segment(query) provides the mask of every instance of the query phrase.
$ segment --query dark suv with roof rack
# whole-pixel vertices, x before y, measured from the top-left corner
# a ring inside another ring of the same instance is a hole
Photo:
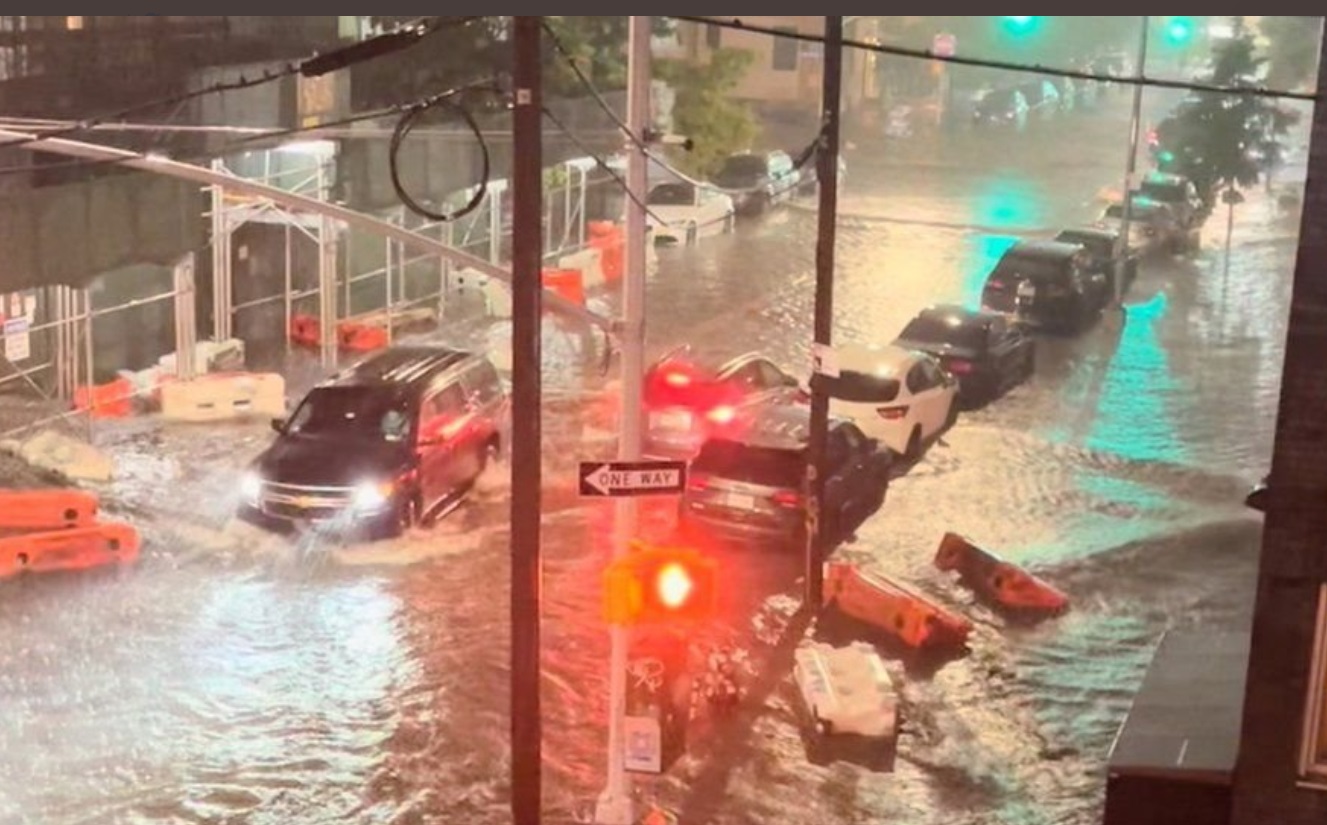
[[[507,398],[495,367],[483,356],[442,347],[404,347],[385,350],[310,390],[289,419],[272,422],[278,438],[254,461],[241,484],[241,516],[262,523],[318,523],[340,528],[367,528],[374,537],[395,537],[444,505],[456,501],[471,487],[500,448],[508,414]]]

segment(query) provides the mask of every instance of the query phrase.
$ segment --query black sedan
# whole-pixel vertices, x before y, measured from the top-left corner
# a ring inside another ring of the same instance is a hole
[[[904,329],[895,346],[931,353],[938,358],[945,369],[960,380],[960,400],[969,407],[989,402],[1030,377],[1035,372],[1035,342],[1017,326],[1009,323],[1003,315],[994,312],[976,311],[953,305],[938,305],[924,310]]]
[[[1138,250],[1130,249],[1122,253],[1118,242],[1119,231],[1106,227],[1081,227],[1062,231],[1054,238],[1056,242],[1081,246],[1087,251],[1090,261],[1090,271],[1105,275],[1112,291],[1120,264],[1124,265],[1124,279],[1120,292],[1121,296],[1128,293],[1137,277],[1138,267]]]

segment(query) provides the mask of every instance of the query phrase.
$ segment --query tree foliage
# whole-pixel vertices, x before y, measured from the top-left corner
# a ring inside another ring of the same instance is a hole
[[[702,176],[713,174],[726,156],[749,148],[759,134],[758,125],[748,106],[733,98],[733,93],[753,61],[753,54],[745,50],[726,48],[715,50],[707,63],[669,60],[655,61],[655,76],[672,86],[676,96],[673,111],[674,129],[694,142],[691,152],[674,152],[674,160],[689,173]]]
[[[1281,139],[1294,121],[1296,115],[1281,108],[1270,98],[1235,92],[1197,92],[1186,97],[1169,117],[1157,126],[1162,152],[1162,169],[1189,177],[1210,208],[1222,190],[1245,188],[1256,184],[1267,169],[1280,162],[1283,150]],[[1201,83],[1233,89],[1265,89],[1260,80],[1267,60],[1257,56],[1253,35],[1237,23],[1235,37],[1214,44],[1210,71],[1199,79]]]
[[[1259,28],[1268,41],[1269,70],[1267,80],[1270,87],[1276,89],[1295,89],[1311,81],[1316,68],[1319,55],[1322,17],[1269,16],[1262,18]]]

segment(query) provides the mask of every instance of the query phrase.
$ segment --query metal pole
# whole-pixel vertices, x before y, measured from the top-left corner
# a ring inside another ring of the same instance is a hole
[[[511,564],[511,716],[512,808],[514,825],[539,825],[542,800],[541,646],[541,516],[542,450],[541,407],[542,119],[541,16],[515,16],[513,36],[515,105],[513,115],[512,190],[513,194],[512,339],[511,502],[510,520]]]
[[[293,228],[288,222],[285,227],[284,272],[284,334],[285,350],[287,357],[291,354],[292,344],[290,332],[293,313],[293,236]]]
[[[394,260],[394,243],[391,239],[387,239],[385,249],[385,298],[384,313],[386,325],[386,335],[389,346],[393,341],[393,326],[394,278],[393,274]]]
[[[1131,193],[1141,134],[1141,110],[1144,87],[1140,81],[1134,85],[1129,141],[1123,192],[1121,235],[1117,242],[1120,250],[1117,260],[1114,282],[1114,307],[1122,307],[1124,287],[1127,275],[1132,217],[1132,200]],[[1135,74],[1141,79],[1145,71],[1148,47],[1150,16],[1142,16],[1138,60]]]
[[[637,141],[628,140],[627,188],[636,199],[628,199],[625,232],[625,262],[621,340],[621,406],[619,459],[629,462],[640,461],[643,449],[642,405],[645,346],[645,308],[647,221],[643,205],[647,190],[648,158]],[[595,810],[598,825],[632,825],[636,818],[631,778],[625,767],[625,728],[628,660],[630,640],[628,629],[615,627],[611,632],[610,691],[607,784]],[[632,16],[629,20],[627,125],[637,138],[643,140],[650,124],[651,42],[652,22],[650,16]],[[638,527],[639,512],[634,499],[619,499],[616,504],[613,556],[617,559],[628,555]]]
[[[838,166],[840,134],[843,20],[842,16],[826,16],[825,21],[826,37],[823,66],[823,131],[817,160],[820,195],[818,238],[816,250],[816,279],[814,321],[814,341],[817,346],[827,348],[832,344],[835,255],[838,202]],[[822,387],[814,387],[812,395],[808,475],[807,533],[804,608],[818,614],[823,602],[823,560],[828,552],[827,541],[830,537],[823,535],[821,511],[826,463],[829,399]]]

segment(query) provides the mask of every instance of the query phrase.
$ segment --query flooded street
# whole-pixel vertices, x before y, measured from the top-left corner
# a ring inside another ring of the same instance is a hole
[[[1244,493],[1264,472],[1271,453],[1298,219],[1258,192],[1238,211],[1229,277],[1222,277],[1223,220],[1213,219],[1197,257],[1146,263],[1130,296],[1124,328],[1109,319],[1079,339],[1042,342],[1035,379],[986,409],[968,415],[892,490],[886,506],[841,554],[907,581],[977,621],[971,655],[931,673],[900,668],[905,724],[897,775],[807,765],[792,716],[791,645],[781,638],[797,592],[797,561],[752,551],[722,557],[728,602],[711,642],[743,646],[758,664],[749,708],[726,724],[699,726],[692,758],[649,790],[691,825],[887,822],[911,825],[1086,825],[1099,821],[1106,755],[1161,634],[1176,626],[1238,627],[1247,622],[1261,521],[1243,508]],[[471,501],[439,526],[385,546],[343,549],[244,531],[224,541],[217,530],[235,506],[237,470],[267,442],[265,427],[106,434],[124,472],[106,496],[146,531],[150,556],[139,569],[108,577],[20,582],[0,589],[0,822],[75,825],[98,823],[475,823],[508,822],[507,487],[497,467]],[[1017,134],[961,134],[936,144],[929,164],[892,159],[883,143],[848,153],[835,301],[839,340],[888,342],[920,308],[935,302],[975,302],[987,271],[1017,237],[1045,237],[1101,213],[1100,192],[1120,187],[1128,106],[1119,101]],[[598,600],[612,508],[578,503],[572,493],[574,462],[610,456],[612,445],[574,441],[578,413],[547,413],[544,676],[546,809],[568,815],[591,801],[602,783],[608,651]],[[814,210],[797,205],[691,249],[664,250],[650,289],[650,344],[658,352],[684,342],[718,353],[763,350],[800,372],[809,361],[816,224]],[[952,530],[1040,573],[1074,599],[1069,615],[1036,628],[1008,627],[931,567],[940,537]],[[648,506],[647,533],[666,534],[671,503]],[[1302,182],[1304,154],[1297,145],[1281,181]]]

